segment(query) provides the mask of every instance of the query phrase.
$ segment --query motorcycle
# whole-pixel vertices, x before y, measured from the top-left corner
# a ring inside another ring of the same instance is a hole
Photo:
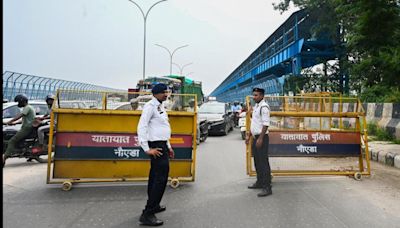
[[[241,136],[243,140],[246,138],[246,112],[241,112],[239,115],[238,125],[239,125],[241,133]]]
[[[45,163],[49,160],[39,157],[48,154],[47,146],[49,137],[49,133],[45,134],[44,142],[44,146],[40,149],[38,146],[39,144],[37,131],[39,126],[43,126],[43,124],[50,124],[47,122],[32,128],[32,132],[25,139],[21,141],[17,144],[16,149],[9,158],[13,158],[15,157],[22,158],[26,158],[28,161],[35,160],[40,163]],[[15,126],[9,125],[3,125],[3,155],[7,148],[9,140],[17,133],[19,129]],[[5,164],[4,162],[3,168]]]

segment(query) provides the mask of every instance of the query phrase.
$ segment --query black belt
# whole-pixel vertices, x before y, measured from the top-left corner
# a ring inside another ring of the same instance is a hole
[[[148,141],[151,143],[167,143],[167,141],[164,141],[161,140],[157,141]]]

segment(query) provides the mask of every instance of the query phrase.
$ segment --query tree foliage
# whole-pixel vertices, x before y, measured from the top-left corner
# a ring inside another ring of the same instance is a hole
[[[275,9],[283,12],[287,10],[292,6],[308,10],[310,15],[317,23],[314,29],[323,31],[328,34],[331,34],[330,37],[337,45],[343,53],[346,58],[340,59],[340,66],[346,70],[350,75],[350,88],[359,92],[361,96],[368,100],[374,99],[379,100],[385,99],[389,100],[393,100],[393,94],[398,94],[400,86],[400,0],[359,0],[355,1],[347,0],[281,0],[273,5]]]

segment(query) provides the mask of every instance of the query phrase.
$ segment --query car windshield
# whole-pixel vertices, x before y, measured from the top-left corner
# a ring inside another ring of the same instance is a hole
[[[15,104],[14,106],[11,106],[3,109],[3,118],[12,118],[16,117],[19,113],[20,115],[21,110],[22,109],[18,108]]]
[[[22,109],[17,106],[17,103],[13,103],[3,107],[3,119],[6,118],[13,118],[17,116],[17,115],[21,113]],[[47,114],[48,110],[48,108],[47,104],[43,103],[43,104],[32,103],[34,104],[29,104],[34,108],[36,116],[37,115],[43,115]]]
[[[211,104],[211,103],[209,104],[205,103],[207,104],[203,104],[199,109],[199,113],[204,113],[219,114],[223,114],[225,111],[225,105],[220,103]]]
[[[43,115],[47,114],[48,110],[48,106],[45,104],[32,104],[33,109],[34,108],[36,115]]]

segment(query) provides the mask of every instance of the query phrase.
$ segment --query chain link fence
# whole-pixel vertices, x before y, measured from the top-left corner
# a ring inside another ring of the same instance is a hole
[[[44,100],[47,94],[55,94],[58,89],[77,90],[84,91],[88,90],[95,91],[123,91],[121,90],[84,83],[72,81],[43,77],[13,72],[7,71],[3,73],[3,102],[12,101],[17,94],[24,94],[28,96],[29,100]]]

